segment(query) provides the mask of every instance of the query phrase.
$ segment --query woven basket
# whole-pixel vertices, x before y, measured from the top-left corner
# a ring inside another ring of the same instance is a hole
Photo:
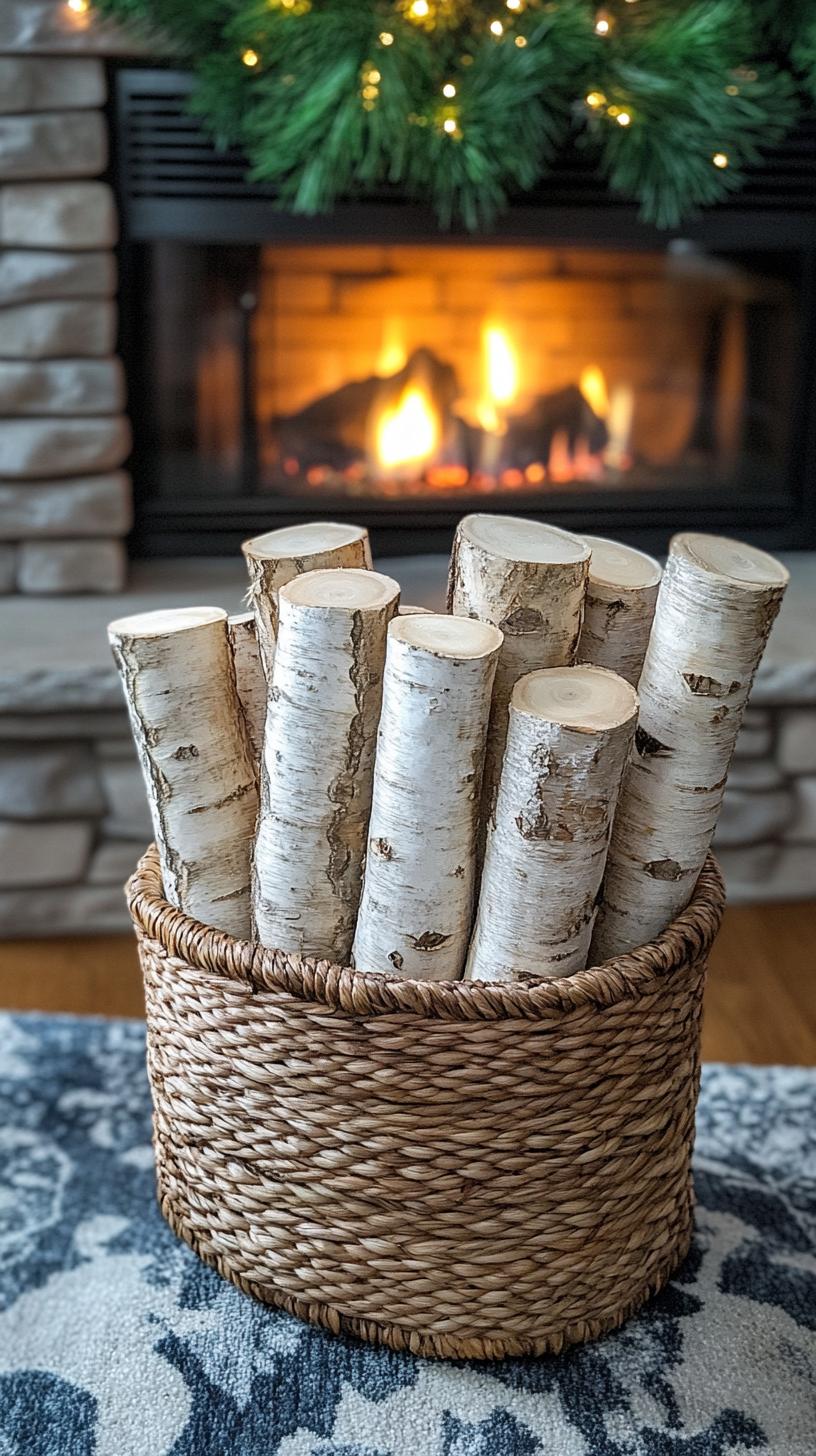
[[[410,982],[263,950],[193,921],[163,899],[157,853],[151,847],[126,888],[144,971],[159,1199],[168,1223],[207,1262],[249,1294],[315,1323],[426,1356],[491,1357],[559,1351],[568,1342],[589,1340],[617,1326],[666,1282],[688,1251],[693,1215],[690,1163],[699,1075],[699,1034],[706,959],[721,918],[724,896],[718,867],[709,857],[690,906],[657,941],[605,965],[564,979],[518,984]]]

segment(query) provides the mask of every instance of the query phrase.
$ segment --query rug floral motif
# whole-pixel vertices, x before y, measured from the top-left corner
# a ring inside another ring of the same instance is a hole
[[[697,1231],[690,1257],[665,1291],[621,1332],[555,1357],[494,1362],[431,1362],[336,1338],[253,1303],[199,1262],[162,1221],[154,1200],[143,1026],[134,1022],[0,1015],[0,1456],[459,1456],[803,1456],[816,1453],[816,1073],[801,1069],[710,1066],[704,1070],[696,1152]]]

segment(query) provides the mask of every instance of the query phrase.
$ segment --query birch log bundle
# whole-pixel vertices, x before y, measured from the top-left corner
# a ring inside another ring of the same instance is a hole
[[[593,936],[592,957],[595,964],[652,940],[688,904],[708,850],[720,812],[727,773],[748,695],[789,578],[785,568],[765,552],[719,537],[684,532],[672,539],[639,688],[641,708],[633,758],[626,776],[615,821],[601,908]]]
[[[633,686],[637,686],[646,652],[662,573],[659,563],[651,557],[626,545],[595,536],[583,536],[591,551],[583,624],[577,654],[577,661],[604,667],[616,672]]]
[[[237,692],[242,707],[255,762],[259,763],[262,749],[267,697],[267,685],[261,662],[257,636],[257,624],[253,611],[229,616],[227,620],[227,625],[235,672]]]
[[[261,777],[261,804],[253,862],[253,909],[256,937],[261,944],[347,963],[354,933],[371,796],[388,624],[398,608],[399,586],[390,578],[372,571],[352,568],[310,571],[279,589],[278,631],[265,729]]]
[[[431,980],[457,979],[463,968],[471,922],[481,776],[493,681],[503,634],[490,624],[438,614],[416,614],[396,619],[390,626],[363,890],[353,948],[353,964],[360,969]]]
[[[586,964],[617,797],[636,726],[638,698],[633,688],[616,674],[592,665],[533,672],[519,680],[512,693],[506,750],[493,823],[489,831],[477,915],[465,972],[467,980],[510,981],[520,975],[560,977],[582,969]]]
[[[176,907],[203,922],[245,939],[251,933],[250,857],[258,804],[255,766],[237,690],[227,630],[227,613],[216,608],[195,607],[144,613],[119,619],[109,624],[108,635],[123,684],[132,730],[143,772],[167,898]]]
[[[497,664],[484,767],[479,858],[482,854],[487,827],[492,819],[505,745],[510,697],[518,679],[532,670],[574,664],[582,623],[590,550],[581,538],[538,522],[503,516],[478,514],[466,516],[457,526],[451,558],[448,589],[448,611],[458,616],[479,618],[500,628],[504,639]]]
[[[277,598],[280,588],[303,573],[319,569],[352,568],[370,569],[372,564],[368,534],[365,528],[330,522],[315,522],[277,529],[246,541],[242,546],[249,574],[248,600],[256,616],[258,641],[262,665],[267,681],[271,682],[277,630]]]

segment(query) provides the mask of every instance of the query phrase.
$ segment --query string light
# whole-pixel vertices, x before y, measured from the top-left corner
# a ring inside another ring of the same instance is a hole
[[[517,35],[514,42],[517,48],[525,48],[528,44],[526,36],[521,35]]]
[[[711,160],[714,166],[722,170],[728,167],[729,163],[728,155],[723,152],[719,151],[714,153]]]
[[[596,91],[592,91],[585,96],[586,105],[593,109],[597,109],[604,105],[606,99],[603,93]]]
[[[615,118],[619,126],[624,127],[628,127],[631,123],[631,116],[626,110],[620,110]]]
[[[410,15],[416,19],[423,19],[428,17],[430,9],[429,0],[412,0],[410,7]]]
[[[739,95],[739,87],[734,84],[730,84],[725,87],[725,93],[730,96],[735,96]]]
[[[492,21],[491,20],[489,28],[493,35],[498,38],[502,36],[504,32],[504,26],[501,20],[496,19]]]
[[[456,96],[456,87],[453,83],[449,82],[443,85],[442,89],[442,93],[446,98],[451,99]]]
[[[381,80],[381,72],[375,68],[371,68],[366,74],[365,79],[367,83],[376,87]]]
[[[87,13],[90,8],[90,0],[66,0],[67,8],[77,15],[82,15]]]
[[[393,34],[387,31],[384,31],[379,34],[379,41],[382,46],[387,47],[391,46],[394,42],[394,38]]]
[[[522,9],[522,0],[505,0],[507,10],[508,9],[516,12]]]
[[[612,20],[608,13],[604,10],[597,11],[594,28],[595,33],[601,36],[606,36],[610,33],[612,26]]]
[[[244,65],[249,68],[255,68],[259,63],[259,57],[256,51],[250,48],[246,48],[241,55],[241,59]]]
[[[446,117],[443,122],[443,129],[447,134],[451,135],[455,134],[458,128],[456,120],[452,117]]]

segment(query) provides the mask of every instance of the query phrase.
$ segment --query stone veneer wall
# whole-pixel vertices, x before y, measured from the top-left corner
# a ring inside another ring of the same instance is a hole
[[[95,22],[91,13],[78,15],[62,0],[2,0],[0,7],[0,591],[40,594],[117,591],[125,584],[126,560],[122,539],[131,525],[130,478],[120,468],[131,452],[123,370],[114,353],[117,332],[116,265],[117,217],[112,189],[102,177],[108,165],[108,130],[104,110],[108,83],[101,55],[135,50],[113,27]]]

